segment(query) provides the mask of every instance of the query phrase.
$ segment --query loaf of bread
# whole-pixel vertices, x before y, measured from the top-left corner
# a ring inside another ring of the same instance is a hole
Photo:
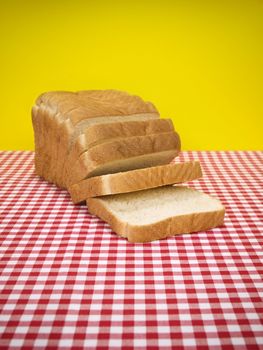
[[[38,97],[32,109],[32,119],[35,143],[35,165],[36,173],[46,180],[68,190],[74,203],[86,202],[89,211],[109,223],[116,233],[132,242],[146,242],[171,236],[177,234],[209,229],[222,224],[224,216],[224,208],[218,200],[207,195],[189,188],[175,185],[197,179],[203,175],[198,161],[171,163],[179,154],[181,147],[181,140],[170,119],[161,119],[158,111],[152,103],[122,91],[112,90],[88,90],[79,92],[56,91],[44,93]]]

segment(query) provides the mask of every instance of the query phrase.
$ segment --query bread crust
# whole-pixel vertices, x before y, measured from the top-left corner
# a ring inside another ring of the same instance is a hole
[[[49,110],[47,106],[42,105],[40,106],[34,106],[32,109],[32,121],[34,130],[35,152],[35,163],[36,173],[48,181],[52,183],[54,179],[52,175],[52,171],[54,166],[54,153],[52,152],[53,136],[54,131],[53,122],[54,114]]]
[[[198,161],[189,161],[189,162],[169,164],[148,168],[133,170],[125,172],[94,177],[83,180],[76,184],[71,185],[68,189],[72,199],[73,203],[79,203],[85,201],[87,198],[101,196],[139,191],[145,189],[159,187],[166,185],[186,182],[200,178],[202,176],[202,172],[200,164]]]

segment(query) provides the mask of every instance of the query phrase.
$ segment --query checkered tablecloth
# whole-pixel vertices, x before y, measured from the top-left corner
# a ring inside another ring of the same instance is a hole
[[[85,205],[73,205],[67,192],[59,189],[34,175],[33,152],[0,152],[0,228],[1,260],[0,347],[9,349],[22,348],[44,348],[131,349],[135,348],[166,349],[187,348],[214,349],[263,349],[263,259],[262,188],[262,152],[183,152],[180,159],[200,159],[204,175],[201,180],[193,181],[189,185],[219,198],[226,207],[225,226],[208,231],[176,236],[165,240],[142,244],[132,244],[114,234],[105,223],[89,213]]]

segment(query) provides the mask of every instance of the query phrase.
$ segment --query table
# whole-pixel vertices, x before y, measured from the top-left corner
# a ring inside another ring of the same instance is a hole
[[[137,349],[195,349],[263,349],[263,308],[262,191],[262,153],[258,151],[184,152],[180,155],[181,160],[200,159],[204,175],[202,179],[189,183],[189,185],[219,198],[226,207],[225,226],[208,231],[178,236],[145,244],[132,244],[112,233],[108,225],[89,213],[85,205],[73,205],[67,192],[38,178],[34,173],[33,152],[26,151],[0,152],[1,206],[0,212],[1,266],[0,343],[3,348],[37,348]]]

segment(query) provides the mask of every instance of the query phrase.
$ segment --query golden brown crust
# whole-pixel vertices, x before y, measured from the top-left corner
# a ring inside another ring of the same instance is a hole
[[[135,170],[119,173],[100,176],[86,179],[76,184],[70,186],[68,190],[69,190],[73,203],[79,203],[86,200],[87,198],[114,194],[139,191],[145,189],[158,187],[166,185],[185,182],[200,178],[202,174],[200,163],[196,161],[190,161],[188,162],[171,164]]]
[[[54,115],[48,108],[43,105],[39,106],[35,106],[32,110],[32,119],[35,135],[35,157],[36,171],[38,175],[44,178],[48,181],[53,182],[54,178],[52,176],[53,159],[54,155],[52,151],[53,137],[53,130],[54,132],[53,121]]]
[[[43,139],[41,129],[42,118],[39,118],[39,109],[37,106],[33,106],[32,110],[31,111],[31,116],[34,133],[35,157],[34,155],[35,166],[35,170],[37,175],[42,176],[42,159],[43,153],[45,150],[43,148]]]
[[[57,112],[63,113],[67,112],[74,107],[86,109],[87,117],[93,117],[103,115],[105,116],[110,115],[123,115],[141,113],[151,113],[158,112],[152,103],[144,101],[141,97],[135,95],[131,95],[126,92],[115,90],[90,90],[85,91],[76,92],[56,91],[47,92],[39,96],[35,103],[39,105],[42,103],[49,105],[51,108],[55,108]]]

